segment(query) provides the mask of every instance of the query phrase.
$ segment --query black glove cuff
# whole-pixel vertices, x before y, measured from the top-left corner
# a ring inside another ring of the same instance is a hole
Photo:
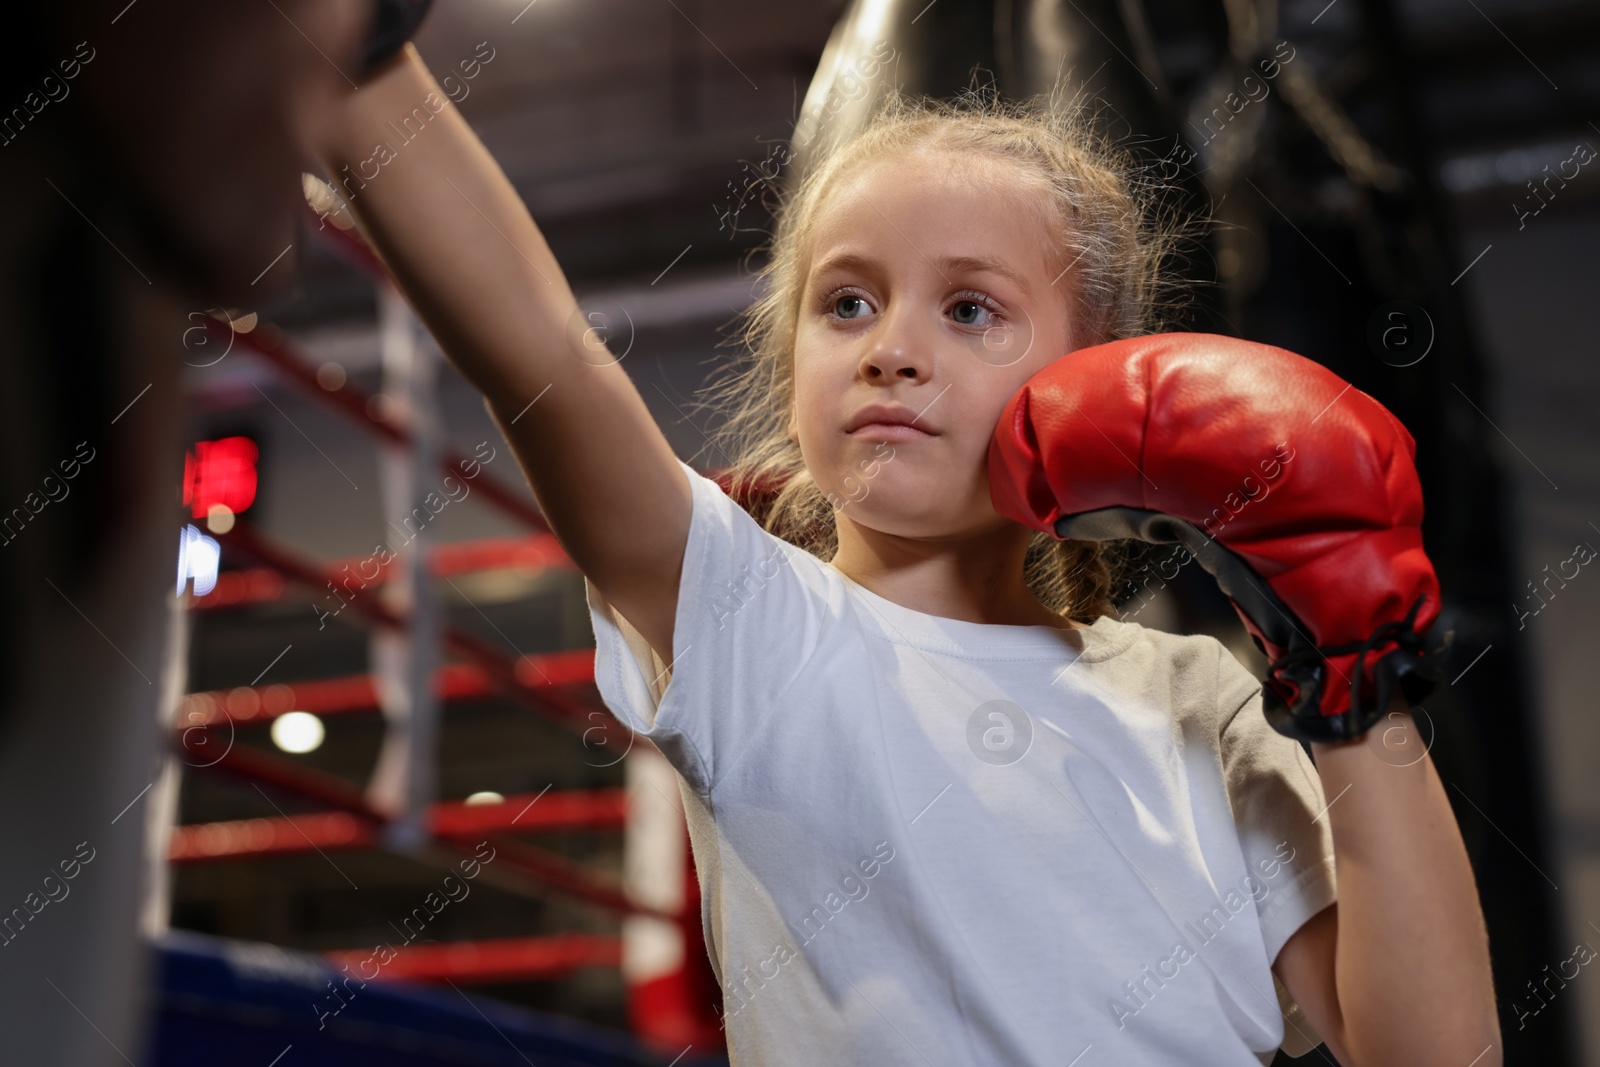
[[[1395,694],[1403,695],[1410,706],[1417,706],[1430,694],[1442,676],[1442,662],[1452,643],[1453,633],[1429,648],[1413,623],[1425,599],[1420,595],[1404,618],[1379,625],[1366,640],[1318,649],[1305,641],[1298,630],[1289,650],[1269,667],[1263,690],[1263,710],[1270,724],[1280,733],[1300,741],[1336,742],[1358,740],[1384,717]],[[1339,715],[1323,716],[1319,709],[1325,678],[1324,664],[1328,657],[1356,653],[1358,657],[1350,681],[1350,707]],[[1370,651],[1391,640],[1397,645],[1374,664],[1372,694],[1366,693],[1361,667]],[[1293,706],[1287,705],[1270,683],[1275,677],[1295,685],[1300,695]]]
[[[375,14],[362,57],[361,79],[365,80],[398,54],[415,33],[431,7],[431,0],[375,0]]]

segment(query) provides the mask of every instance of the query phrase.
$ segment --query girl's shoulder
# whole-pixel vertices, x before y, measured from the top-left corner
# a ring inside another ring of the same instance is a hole
[[[1227,724],[1223,721],[1260,691],[1261,683],[1230,646],[1209,632],[1178,633],[1130,620],[1102,616],[1095,622],[1094,631],[1105,630],[1108,639],[1115,641],[1124,649],[1120,655],[1106,658],[1102,669],[1116,676],[1118,681],[1153,694],[1168,692],[1174,712],[1187,712],[1217,719],[1219,728]]]

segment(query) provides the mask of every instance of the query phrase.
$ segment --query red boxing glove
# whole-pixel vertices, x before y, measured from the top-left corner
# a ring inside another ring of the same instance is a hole
[[[1441,610],[1438,581],[1421,541],[1422,501],[1412,436],[1386,408],[1317,363],[1282,349],[1214,334],[1169,333],[1115,341],[1070,352],[1036,374],[1006,403],[987,458],[993,503],[999,514],[1062,539],[1105,540],[1128,538],[1182,545],[1215,579],[1271,662],[1263,688],[1263,711],[1277,732],[1304,742],[1358,739],[1385,713],[1396,684],[1412,705],[1426,697],[1438,679],[1443,645],[1424,649],[1423,637]]]

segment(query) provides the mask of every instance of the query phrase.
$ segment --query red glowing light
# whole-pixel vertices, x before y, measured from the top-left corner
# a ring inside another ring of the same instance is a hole
[[[258,446],[248,437],[236,436],[212,441],[197,441],[193,452],[186,453],[183,486],[183,503],[191,508],[193,517],[204,518],[212,506],[221,504],[236,514],[246,509],[254,502],[257,486],[256,461],[258,457]]]

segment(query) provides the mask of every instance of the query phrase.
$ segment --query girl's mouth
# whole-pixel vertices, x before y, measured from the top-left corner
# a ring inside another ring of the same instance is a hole
[[[850,435],[862,439],[901,442],[931,438],[935,435],[908,424],[872,422],[864,425],[854,431],[850,431]]]

